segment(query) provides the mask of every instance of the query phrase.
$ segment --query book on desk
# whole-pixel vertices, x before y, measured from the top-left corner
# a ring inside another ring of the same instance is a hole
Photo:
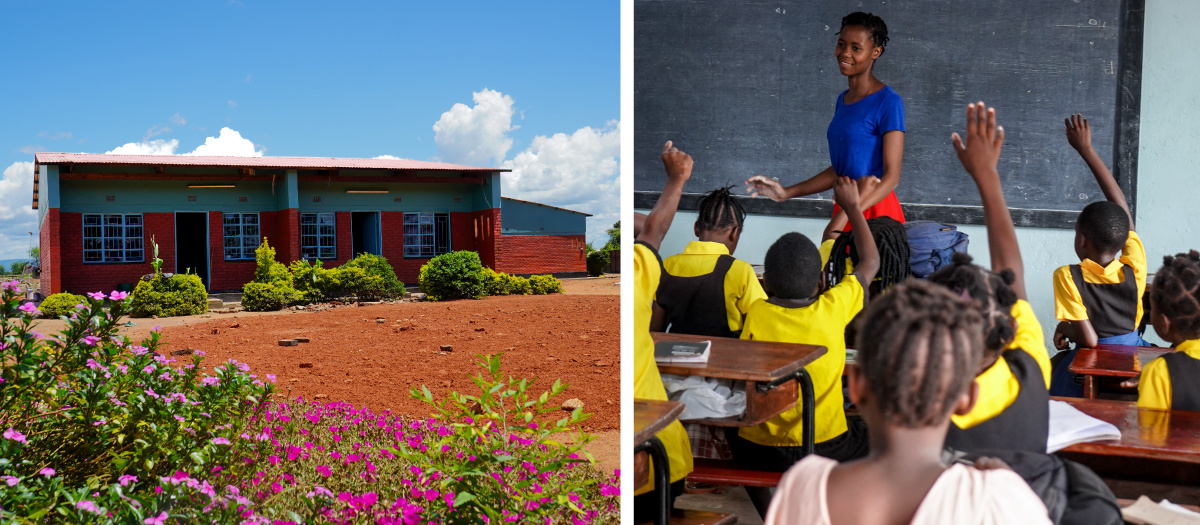
[[[1108,440],[1119,440],[1121,436],[1120,430],[1112,424],[1086,414],[1064,401],[1051,400],[1049,414],[1050,418],[1047,448],[1047,453],[1052,453],[1078,443]]]
[[[660,363],[707,363],[710,353],[712,344],[710,340],[700,341],[681,341],[663,340],[655,343],[655,362]]]

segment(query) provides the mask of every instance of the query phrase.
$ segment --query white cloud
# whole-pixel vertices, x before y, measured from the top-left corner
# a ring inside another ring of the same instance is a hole
[[[376,159],[397,160],[401,160],[400,158],[392,155],[388,155],[384,154],[386,155],[380,155],[372,158]]]
[[[0,181],[0,259],[22,258],[27,254],[30,238],[28,231],[37,232],[37,213],[32,207],[33,162],[15,162],[3,171],[3,177]]]
[[[24,154],[33,154],[38,152],[45,151],[44,147],[40,145],[27,145],[19,149],[20,152]]]
[[[239,132],[227,127],[223,127],[218,137],[207,137],[205,143],[186,155],[221,156],[246,156],[253,157],[264,156],[265,148],[257,150],[253,142],[242,137]]]
[[[497,166],[506,156],[514,141],[507,134],[518,127],[512,126],[513,108],[513,98],[485,87],[482,91],[473,93],[474,108],[457,102],[449,111],[445,112],[433,126],[438,153],[437,159],[444,162],[484,167]]]
[[[178,139],[172,139],[168,141],[161,139],[145,140],[135,143],[131,142],[109,151],[104,152],[108,154],[145,155],[173,155],[178,147],[179,143]]]
[[[186,124],[186,119],[177,112],[169,119],[170,123],[177,126],[182,126]]]
[[[171,128],[165,126],[159,125],[155,125],[146,132],[145,138],[153,137],[161,134],[170,132]]]
[[[236,102],[232,100],[228,100],[227,104],[228,102],[229,107],[236,107],[237,103]]]

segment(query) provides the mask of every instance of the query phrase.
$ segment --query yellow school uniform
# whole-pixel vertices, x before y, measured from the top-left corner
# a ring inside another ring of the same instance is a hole
[[[654,343],[649,331],[649,327],[653,311],[652,302],[653,295],[658,286],[661,272],[657,253],[645,244],[637,243],[634,247],[634,291],[635,328],[634,397],[638,398],[664,401],[668,399],[654,359]],[[693,461],[687,436],[682,424],[676,420],[657,434],[664,447],[669,460],[671,482],[682,479],[693,470]],[[652,475],[649,483],[634,492],[636,496],[654,489],[654,479]]]
[[[820,295],[814,303],[801,308],[787,308],[764,301],[760,301],[751,306],[741,338],[747,339],[826,346],[827,353],[805,367],[812,381],[816,405],[814,412],[814,440],[819,443],[838,437],[847,431],[841,382],[846,356],[844,333],[847,325],[864,306],[864,290],[856,275],[850,273],[842,282]],[[760,445],[781,447],[802,446],[803,412],[801,405],[797,406],[759,425],[740,429],[739,436]]]
[[[1164,410],[1170,410],[1172,406],[1172,379],[1169,375],[1166,362],[1163,358],[1159,357],[1145,365],[1141,373],[1138,387],[1139,395],[1137,404],[1139,408],[1146,408]],[[1183,353],[1194,359],[1200,359],[1200,340],[1188,340],[1179,344],[1175,351],[1179,353]],[[1195,381],[1196,377],[1189,380]]]
[[[734,260],[724,278],[724,294],[727,319],[730,331],[737,332],[742,330],[743,319],[752,304],[767,297],[751,265],[743,260]],[[665,259],[662,264],[668,274],[680,277],[692,277],[709,274],[713,271],[719,257],[723,255],[730,255],[726,245],[717,242],[691,241],[683,252]]]
[[[972,411],[965,415],[952,415],[952,422],[964,430],[994,417],[1009,407],[1020,392],[1020,385],[1005,359],[997,359],[993,365],[975,378],[979,386],[979,397]],[[1011,313],[1017,324],[1014,340],[1006,349],[1021,348],[1037,362],[1048,389],[1051,368],[1042,329],[1030,304],[1024,300],[1018,300],[1012,307]]]
[[[1139,325],[1143,315],[1141,298],[1144,294],[1147,271],[1147,263],[1143,244],[1136,232],[1130,231],[1120,257],[1103,267],[1089,259],[1085,259],[1079,264],[1084,282],[1102,284],[1112,284],[1124,282],[1123,266],[1131,266],[1137,286],[1137,298],[1136,315],[1133,326]],[[1069,264],[1056,269],[1053,275],[1056,319],[1060,321],[1071,321],[1088,320],[1089,316],[1078,289],[1071,275]]]

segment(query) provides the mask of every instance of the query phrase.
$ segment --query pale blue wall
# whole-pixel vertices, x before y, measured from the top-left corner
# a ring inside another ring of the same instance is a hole
[[[298,192],[299,209],[303,211],[394,211],[467,212],[475,210],[476,197],[480,191],[481,185],[413,183],[395,183],[391,184],[371,183],[353,183],[339,182],[335,179],[331,182],[300,181]],[[386,189],[390,193],[382,194],[357,194],[345,193],[349,190],[363,190]],[[322,202],[313,202],[313,196],[319,196]],[[457,196],[461,202],[453,202]]]
[[[586,214],[512,199],[503,199],[501,222],[503,236],[535,235],[586,235]]]
[[[1200,62],[1188,49],[1186,36],[1200,23],[1200,3],[1186,0],[1147,0],[1145,17],[1136,226],[1145,244],[1151,272],[1160,266],[1163,255],[1200,247],[1200,214],[1197,210],[1200,155],[1200,106],[1195,97],[1195,86],[1200,85]],[[1023,255],[1029,299],[1045,331],[1047,347],[1053,352],[1054,307],[1051,274],[1057,266],[1078,262],[1072,250],[1073,230],[1018,228],[1017,232]],[[814,239],[819,239],[826,222],[822,220],[750,216],[735,256],[759,265],[768,246],[784,232],[798,231]],[[695,212],[678,212],[661,250],[664,257],[677,253],[693,238],[692,226],[696,218]],[[988,264],[989,256],[984,227],[967,225],[959,228],[971,237],[970,253],[979,261]],[[1150,328],[1146,339],[1162,344]],[[963,184],[971,184],[964,171],[961,175]],[[945,152],[952,154],[948,141]]]

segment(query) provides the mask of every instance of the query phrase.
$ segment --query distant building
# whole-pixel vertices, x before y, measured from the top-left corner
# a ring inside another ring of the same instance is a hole
[[[209,290],[236,290],[254,277],[255,250],[265,236],[285,263],[303,258],[324,261],[326,267],[340,265],[363,251],[385,256],[405,284],[417,284],[420,266],[436,255],[455,250],[477,251],[484,265],[505,273],[583,274],[586,270],[584,213],[500,197],[500,176],[508,170],[408,160],[298,157],[225,157],[36,153],[32,207],[39,211],[42,293],[113,290],[152,271],[151,236],[157,242],[164,272],[192,272],[201,276]]]

